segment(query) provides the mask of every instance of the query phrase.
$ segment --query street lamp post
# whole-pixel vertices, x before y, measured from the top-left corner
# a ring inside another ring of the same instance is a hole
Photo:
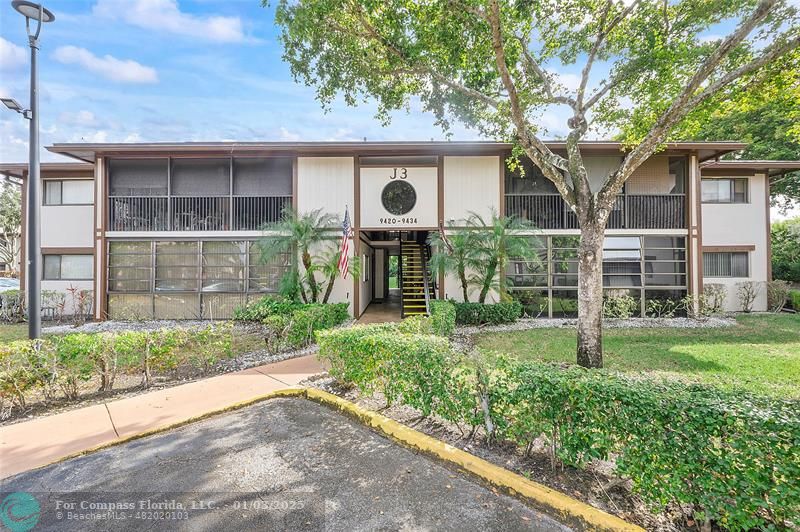
[[[26,286],[30,340],[41,336],[41,295],[40,220],[41,191],[39,153],[39,123],[38,100],[37,55],[39,44],[38,39],[42,24],[55,20],[54,15],[42,6],[25,0],[12,0],[12,7],[25,17],[31,55],[30,96],[30,111],[22,113],[30,120],[29,129],[29,168],[27,184],[27,208],[26,212],[27,242]],[[31,21],[37,25],[33,31]]]

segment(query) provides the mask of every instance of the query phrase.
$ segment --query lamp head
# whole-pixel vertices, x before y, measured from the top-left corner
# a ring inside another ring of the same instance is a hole
[[[9,109],[18,112],[22,112],[23,110],[22,106],[13,98],[0,98],[0,101]]]
[[[12,6],[13,8],[27,18],[34,20],[39,21],[40,13],[41,11],[41,22],[45,23],[54,21],[55,17],[52,12],[36,3],[26,0],[12,0]]]

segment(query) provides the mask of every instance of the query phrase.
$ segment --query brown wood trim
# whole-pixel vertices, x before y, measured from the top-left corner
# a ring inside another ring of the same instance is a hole
[[[506,162],[506,158],[511,155],[510,154],[501,154],[499,157],[499,199],[498,210],[499,216],[503,217],[506,215],[505,208],[505,180]]]
[[[360,166],[360,162],[359,158],[356,154],[353,159],[354,165],[354,178],[353,185],[354,189],[353,222],[353,254],[360,259]],[[354,276],[353,281],[353,315],[356,320],[360,317],[360,276]]]
[[[699,165],[700,161],[699,154],[696,154],[697,165],[696,178],[695,206],[697,213],[697,247],[699,254],[697,258],[697,271],[699,279],[698,286],[701,293],[705,292],[703,282],[704,277],[703,270],[703,261],[702,257],[703,243],[702,204],[702,170]]]
[[[445,188],[444,165],[444,156],[439,156],[437,163],[437,219],[440,226],[444,225],[445,213]]]
[[[25,291],[25,283],[27,266],[26,262],[27,244],[27,204],[28,186],[29,184],[27,178],[28,173],[27,170],[23,172],[23,182],[21,188],[21,201],[22,217],[21,224],[20,255],[19,270],[20,290]]]
[[[101,233],[100,237],[101,267],[101,271],[99,277],[100,281],[97,285],[100,295],[100,319],[104,320],[108,319],[108,284],[107,280],[108,276],[108,248],[106,236],[110,216],[107,199],[109,195],[110,186],[109,168],[108,159],[102,158],[99,170],[101,174],[102,184],[102,202],[95,202],[101,210]]]
[[[729,246],[705,246],[701,248],[701,252],[750,252],[755,251],[756,247],[755,245],[733,245]]]
[[[58,173],[40,177],[42,181],[62,181],[83,180],[87,180],[94,181],[94,176],[82,173],[69,175],[66,173]]]
[[[298,208],[298,188],[299,180],[298,161],[298,157],[294,156],[292,159],[292,205],[297,212]]]
[[[90,254],[94,255],[95,247],[41,247],[41,255],[83,255]]]
[[[746,169],[717,169],[713,168],[705,169],[700,168],[700,173],[702,178],[715,178],[738,177],[752,177],[755,175],[755,171]]]
[[[766,266],[767,274],[766,279],[768,282],[773,280],[772,275],[772,256],[771,233],[771,197],[771,186],[769,174],[768,170],[764,173],[765,187],[765,211],[766,233],[766,239],[767,261]]]
[[[360,163],[361,168],[425,168],[433,168],[437,166],[436,164],[424,163],[405,163],[400,162],[392,164],[376,164]]]

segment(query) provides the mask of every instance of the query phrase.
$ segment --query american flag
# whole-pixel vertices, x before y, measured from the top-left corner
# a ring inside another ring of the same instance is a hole
[[[349,256],[348,258],[349,246],[349,239],[352,232],[348,208],[346,206],[342,229],[342,239],[340,248],[341,248],[340,256],[338,264],[339,270],[343,279],[347,279],[348,266]]]

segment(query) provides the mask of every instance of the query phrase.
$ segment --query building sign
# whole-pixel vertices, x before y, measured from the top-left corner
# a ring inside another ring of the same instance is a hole
[[[399,167],[388,167],[361,168],[361,228],[410,228],[437,227],[437,208],[438,204],[437,167]]]

